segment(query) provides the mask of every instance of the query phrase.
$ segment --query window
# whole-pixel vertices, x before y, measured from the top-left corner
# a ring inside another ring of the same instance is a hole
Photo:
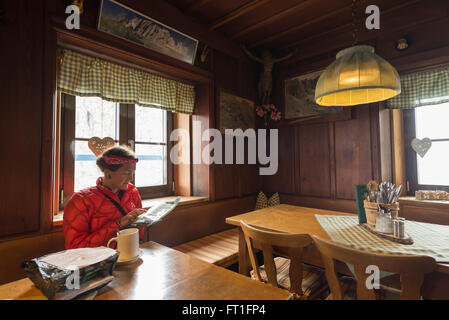
[[[96,97],[78,97],[62,94],[61,99],[62,113],[61,140],[60,201],[60,210],[73,193],[90,186],[94,186],[97,178],[102,175],[96,164],[96,157],[88,147],[88,140],[92,137],[96,136],[101,138],[110,137],[114,139],[117,145],[128,145],[135,151],[139,161],[133,182],[138,188],[142,198],[149,198],[173,195],[173,169],[168,159],[169,144],[167,138],[172,128],[172,117],[170,112],[160,109],[108,102]]]
[[[409,186],[409,194],[414,195],[416,190],[444,190],[449,191],[449,172],[448,168],[449,160],[449,126],[447,122],[449,118],[449,103],[419,107],[412,110],[405,110],[404,114],[406,153],[406,162],[407,178]],[[411,147],[411,143],[414,138],[422,139],[429,138],[432,142],[431,147],[422,159]]]

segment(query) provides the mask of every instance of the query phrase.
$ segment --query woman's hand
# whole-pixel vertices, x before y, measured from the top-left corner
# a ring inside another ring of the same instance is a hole
[[[144,213],[147,212],[148,209],[136,209],[134,210],[118,220],[120,227],[123,227],[128,225],[132,223],[137,220],[138,216],[139,216]]]

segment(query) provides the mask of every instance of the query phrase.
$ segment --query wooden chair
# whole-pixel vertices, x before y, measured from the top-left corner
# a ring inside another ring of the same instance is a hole
[[[256,280],[270,284],[290,291],[296,299],[313,299],[323,297],[327,295],[329,289],[326,280],[324,270],[312,266],[304,265],[302,262],[303,249],[312,243],[310,236],[305,234],[294,234],[274,232],[268,231],[250,226],[241,220],[241,227],[243,231],[247,245],[252,266],[251,277]],[[264,261],[264,265],[259,268],[254,243],[255,241],[262,249]],[[287,251],[289,259],[278,257],[274,258],[273,254],[274,250],[273,247],[280,247]]]
[[[402,300],[418,300],[421,298],[420,291],[424,279],[424,275],[433,271],[436,267],[436,261],[432,258],[427,256],[401,255],[382,254],[362,251],[339,245],[333,242],[322,239],[317,236],[313,236],[313,239],[322,256],[326,271],[326,275],[331,291],[333,300],[341,300],[345,299],[345,293],[340,283],[335,270],[335,260],[354,265],[354,272],[357,279],[356,289],[356,297],[361,300],[373,300],[381,298],[375,291],[366,287],[366,280],[371,274],[366,272],[366,267],[372,265],[377,266],[380,270],[400,275],[401,281],[401,290],[399,298]],[[348,286],[347,281],[344,285]]]

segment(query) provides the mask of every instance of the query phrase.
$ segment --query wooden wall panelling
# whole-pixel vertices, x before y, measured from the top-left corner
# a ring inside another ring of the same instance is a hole
[[[313,125],[300,125],[296,131],[299,136],[299,185],[300,195],[305,196],[312,196],[326,198],[331,198],[331,192],[330,187],[331,183],[329,139],[330,139],[329,127],[327,123],[321,123]],[[295,165],[298,165],[295,160]]]
[[[336,181],[336,160],[335,139],[335,122],[330,122],[328,123],[329,133],[329,155],[330,187],[330,195],[331,199],[336,199],[336,188],[337,190]]]
[[[192,187],[193,195],[198,196],[208,196],[213,202],[215,198],[215,185],[214,164],[210,165],[202,162],[202,150],[210,143],[206,141],[202,141],[202,134],[211,124],[214,118],[214,101],[213,82],[199,85],[196,89],[197,95],[197,99],[195,112],[192,116],[192,182]]]
[[[294,144],[293,146],[294,127],[280,127],[278,133],[279,138],[278,141],[278,172],[274,175],[268,176],[263,176],[263,189],[267,192],[271,193],[275,192],[291,194],[295,192],[295,161]],[[269,151],[269,145],[267,142],[267,147]]]
[[[246,196],[250,195],[255,194],[262,189],[261,181],[262,183],[262,176],[259,175],[259,165],[252,165],[246,164],[240,166],[240,196]]]
[[[333,199],[302,196],[294,194],[280,194],[281,203],[314,208],[337,211],[353,213],[357,213],[356,202],[352,200]]]
[[[2,41],[2,48],[0,52],[0,67],[2,76],[0,78],[0,117],[1,121],[0,132],[3,138],[0,148],[0,164],[3,169],[2,180],[0,187],[0,237],[20,233],[37,231],[40,227],[39,213],[40,209],[40,185],[42,140],[41,142],[42,125],[41,120],[43,116],[42,97],[43,52],[42,48],[43,36],[44,9],[41,3],[22,0],[4,2],[7,20],[15,23],[0,26],[0,37]]]
[[[241,62],[233,57],[220,52],[214,52],[214,70],[216,89],[215,88],[216,100],[216,109],[215,128],[219,128],[220,122],[220,93],[225,90],[235,95],[257,102],[255,98],[256,92],[256,74],[254,66]],[[218,164],[214,165],[215,174],[216,194],[216,199],[221,200],[256,193],[259,188],[258,184],[251,179],[258,177],[258,166],[245,164],[241,165],[236,165],[236,144],[234,138],[234,147],[233,152],[234,160],[234,164],[225,164],[225,143],[223,135],[223,164]]]
[[[379,107],[379,103],[374,103],[369,105],[370,116],[369,114],[371,146],[371,151],[370,149],[372,160],[371,158],[372,168],[371,179],[380,182],[382,175],[381,170],[382,166],[381,159],[380,136],[380,123],[379,116],[380,118]]]
[[[385,103],[379,103],[379,133],[380,155],[381,177],[381,181],[388,181],[395,182],[393,181],[392,146],[392,137],[391,114],[391,110],[385,108]]]
[[[411,200],[407,198],[399,199],[400,207],[399,215],[409,220],[445,225],[449,225],[449,217],[448,213],[449,209],[449,204],[443,201],[423,201]]]
[[[58,231],[44,234],[30,236],[12,241],[6,241],[0,242],[0,255],[3,259],[0,259],[0,285],[27,277],[20,265],[22,262],[55,252],[64,250],[64,237],[62,231]]]
[[[221,92],[224,90],[235,95],[239,95],[239,66],[237,60],[232,57],[220,52],[215,52],[214,59],[215,93],[215,104],[216,112],[214,128],[220,129],[220,102]],[[215,180],[215,192],[216,200],[221,200],[236,197],[240,194],[238,188],[239,182],[238,167],[235,165],[225,164],[225,140],[223,134],[222,145],[222,164],[214,164]],[[233,151],[235,160],[235,146]]]
[[[245,196],[258,193],[262,187],[262,176],[259,175],[259,166],[256,164],[248,164],[248,144],[245,139],[245,164],[238,166],[239,172],[238,171],[239,183],[239,196]],[[248,64],[238,60],[239,72],[239,89],[242,95],[250,100],[254,101],[256,107],[258,105],[257,90],[257,86],[259,78],[258,75],[258,66],[254,64]],[[255,110],[254,112],[254,117],[256,119]],[[257,138],[257,130],[256,132],[256,140]],[[257,161],[257,154],[256,156],[256,163]],[[256,126],[256,120],[254,125]]]
[[[340,199],[355,200],[355,192],[354,185],[366,183],[372,179],[373,166],[372,161],[371,128],[370,107],[367,105],[352,107],[355,115],[353,120],[336,122],[335,127],[336,180],[337,185],[336,190],[336,198]]]

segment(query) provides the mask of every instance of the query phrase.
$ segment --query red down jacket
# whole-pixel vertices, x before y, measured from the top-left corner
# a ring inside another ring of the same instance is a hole
[[[95,187],[90,187],[74,193],[66,205],[63,218],[63,225],[66,249],[71,249],[87,247],[91,247],[106,246],[109,240],[117,235],[119,228],[117,222],[122,216],[120,212],[107,197]],[[142,208],[142,203],[141,198],[137,189],[134,185],[129,184],[121,199],[114,193],[108,189],[102,186],[102,177],[97,179],[97,186],[106,194],[122,206],[124,210],[128,213],[137,208]]]

